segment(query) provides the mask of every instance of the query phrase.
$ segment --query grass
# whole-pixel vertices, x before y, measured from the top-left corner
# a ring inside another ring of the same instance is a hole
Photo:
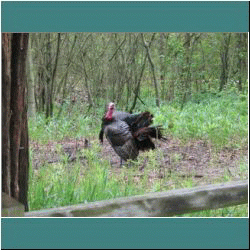
[[[231,207],[221,208],[213,210],[207,210],[196,212],[179,215],[181,217],[247,217],[248,213],[248,204],[242,204],[244,205],[233,206]]]
[[[108,162],[97,160],[93,153],[93,150],[87,150],[84,155],[87,157],[87,165],[83,167],[79,161],[70,167],[66,160],[64,163],[43,166],[40,170],[32,172],[30,178],[31,180],[29,184],[29,203],[31,210],[35,210],[75,204],[82,203],[87,203],[93,201],[112,199],[117,197],[134,195],[140,193],[139,187],[135,186],[132,180],[124,170],[119,176],[112,175],[109,164]]]
[[[132,162],[131,167],[124,167],[115,172],[108,160],[102,159],[101,154],[102,149],[98,142],[98,135],[100,128],[100,119],[103,113],[103,107],[92,112],[85,113],[86,107],[67,104],[63,109],[59,118],[54,117],[46,121],[43,114],[38,114],[33,118],[29,120],[29,131],[30,139],[43,145],[51,141],[59,141],[66,138],[90,138],[91,147],[79,151],[74,162],[70,162],[59,144],[55,147],[60,153],[60,161],[52,164],[45,163],[37,169],[31,164],[35,153],[31,150],[30,155],[29,202],[30,210],[35,210],[116,198],[181,188],[189,188],[195,186],[192,175],[184,178],[179,176],[175,171],[169,172],[161,165],[164,157],[163,152],[159,149],[140,154],[136,162]],[[162,104],[159,109],[153,104],[154,100],[147,98],[146,104],[155,115],[154,122],[163,125],[166,130],[168,136],[179,139],[184,144],[191,140],[199,140],[207,141],[212,147],[215,152],[224,148],[241,149],[248,146],[248,114],[247,97],[233,93],[223,93],[219,96],[206,94],[194,97],[181,109],[177,102]],[[180,216],[224,217],[240,217],[248,215],[247,204],[228,208],[191,213]],[[239,164],[239,177],[244,179],[248,170],[248,165],[242,160]],[[182,156],[177,152],[170,155],[172,166],[180,164]],[[214,183],[230,181],[232,176],[225,170],[224,175],[217,179]],[[137,111],[145,110],[145,107],[138,105]]]
[[[214,147],[220,149],[226,146],[228,147],[237,148],[242,147],[242,145],[247,145],[248,131],[248,105],[245,99],[235,94],[224,94],[222,97],[211,95],[200,96],[201,100],[197,103],[196,99],[189,102],[182,110],[174,105],[172,106],[163,105],[159,108],[154,109],[156,115],[155,122],[163,124],[173,136],[184,140],[197,139],[207,140],[207,141],[212,143]]]

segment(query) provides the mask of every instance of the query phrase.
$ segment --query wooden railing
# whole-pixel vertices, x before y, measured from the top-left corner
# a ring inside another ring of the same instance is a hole
[[[144,195],[131,197],[119,198],[112,200],[92,202],[93,203],[68,206],[23,213],[25,217],[168,217],[180,214],[203,210],[206,209],[214,209],[243,204],[248,203],[248,180],[245,181],[231,182],[220,184],[209,185],[187,189],[182,189],[163,192],[152,193]]]

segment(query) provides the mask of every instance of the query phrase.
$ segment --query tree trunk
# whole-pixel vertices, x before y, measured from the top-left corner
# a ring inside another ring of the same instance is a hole
[[[191,94],[191,83],[190,85],[191,79],[191,74],[190,70],[191,62],[191,41],[192,37],[190,33],[185,33],[185,40],[184,44],[185,52],[185,64],[183,67],[182,76],[183,74],[183,86],[182,84],[183,90],[183,96],[182,100],[181,109],[185,106],[184,105]]]
[[[227,34],[223,34],[222,46],[221,51],[221,71],[220,82],[220,86],[219,91],[222,91],[227,82],[228,76],[228,61],[229,61],[228,57],[229,47],[231,35],[231,33]]]
[[[236,34],[237,40],[237,54],[238,60],[237,65],[238,81],[237,86],[239,91],[242,91],[242,70],[243,62],[241,52],[242,52],[243,42],[243,35],[242,33],[238,33]]]
[[[52,66],[51,47],[51,38],[50,33],[48,33],[46,34],[47,42],[46,51],[45,55],[46,69],[47,73],[45,79],[46,79],[44,83],[46,87],[45,88],[45,112],[46,118],[48,118],[52,116],[50,107],[51,101],[51,92],[52,84],[51,86],[52,70]]]
[[[19,33],[9,34],[3,33],[2,48],[2,69],[3,74],[2,77],[3,95],[2,104],[3,108],[2,121],[2,132],[3,136],[2,145],[2,153],[3,157],[2,166],[2,191],[13,197],[25,205],[25,210],[28,211],[27,191],[28,177],[28,166],[29,162],[28,147],[28,136],[27,113],[26,90],[26,59],[29,33]]]
[[[11,174],[10,143],[9,133],[10,129],[10,122],[11,114],[10,105],[11,97],[10,99],[11,89],[11,54],[12,56],[11,49],[11,40],[12,36],[8,33],[2,33],[2,191],[10,196],[11,194],[10,179],[11,181]]]
[[[140,77],[139,77],[137,85],[135,91],[135,95],[133,103],[129,111],[131,114],[136,105],[137,98],[139,97],[139,93],[141,81],[145,67],[146,63],[147,55],[145,55],[144,62],[141,69]]]
[[[28,115],[29,117],[33,117],[35,114],[36,109],[35,98],[35,84],[34,67],[32,57],[32,48],[33,47],[29,46],[28,53],[28,58],[29,62],[28,67],[29,65],[27,72],[28,70],[28,80],[27,89],[28,107]]]
[[[22,115],[21,138],[19,150],[19,179],[18,181],[20,189],[19,192],[19,200],[25,207],[25,211],[28,211],[28,187],[29,167],[29,146],[28,127],[27,110],[27,106],[26,106]]]
[[[168,39],[168,33],[166,36],[164,33],[160,33],[159,44],[159,50],[160,68],[160,76],[161,94],[161,98],[165,99],[167,93],[165,92],[167,91],[166,88],[165,78],[166,72],[166,65],[165,61],[166,53],[166,43]]]
[[[49,93],[48,110],[48,114],[51,118],[53,115],[53,108],[54,92],[55,92],[54,90],[56,71],[57,73],[58,62],[60,49],[61,35],[62,34],[58,33],[57,40],[57,48],[55,61],[54,66],[52,73],[51,81],[49,89],[50,90]]]
[[[155,32],[152,37],[149,45],[145,42],[143,34],[141,33],[143,44],[146,49],[147,55],[151,68],[151,69],[153,76],[154,85],[155,89],[156,101],[156,106],[159,107],[160,105],[158,89],[158,85],[155,74],[154,66],[150,53],[149,48],[151,44],[154,39],[155,35]]]

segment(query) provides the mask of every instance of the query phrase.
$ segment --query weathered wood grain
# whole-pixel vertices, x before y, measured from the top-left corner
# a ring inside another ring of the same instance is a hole
[[[119,198],[113,200],[92,202],[88,204],[83,204],[29,212],[25,213],[25,217],[168,217],[180,214],[207,209],[214,209],[243,204],[248,202],[248,180],[245,181],[231,182],[221,184],[211,185],[187,189],[171,190],[173,191],[152,193],[144,195],[131,197]]]

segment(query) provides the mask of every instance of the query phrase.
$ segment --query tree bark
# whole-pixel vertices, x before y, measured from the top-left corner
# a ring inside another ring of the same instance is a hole
[[[147,55],[145,55],[144,62],[141,69],[140,77],[139,77],[137,85],[135,91],[135,95],[133,103],[129,111],[131,114],[136,105],[137,98],[139,97],[139,93],[141,81],[145,67],[146,63]]]
[[[3,145],[2,177],[3,181],[2,186],[2,191],[13,197],[25,205],[25,210],[28,211],[27,191],[29,158],[28,153],[28,136],[27,113],[26,90],[26,61],[29,33],[18,33],[10,34],[2,33],[3,40],[2,47],[3,56],[2,63],[3,74],[2,79],[3,93],[2,106],[4,107],[2,128],[3,136],[2,147]]]
[[[191,79],[190,65],[191,63],[191,43],[192,35],[189,33],[185,33],[185,40],[184,44],[185,52],[185,64],[183,67],[182,73],[183,77],[183,96],[181,105],[181,109],[183,108],[188,98],[191,94],[191,83],[190,85]]]
[[[47,113],[49,117],[52,117],[53,115],[53,108],[54,92],[55,92],[54,89],[55,88],[54,85],[56,73],[57,72],[58,62],[60,50],[61,35],[62,34],[58,33],[57,40],[57,48],[55,61],[53,70],[51,74],[51,80],[49,90],[50,90],[49,92],[48,105],[47,109],[48,111]],[[51,55],[50,56],[51,58]]]
[[[10,157],[10,143],[9,132],[11,112],[10,107],[11,82],[11,46],[12,38],[11,34],[7,33],[2,33],[2,190],[10,196],[11,192],[10,181],[11,170],[10,168],[11,164]]]
[[[243,39],[243,35],[242,33],[238,33],[236,34],[237,40],[237,58],[238,60],[237,65],[238,77],[238,81],[237,86],[239,91],[242,91],[242,70],[243,62],[241,54],[243,45],[243,44],[242,40],[243,41],[242,37]]]
[[[21,138],[19,150],[19,178],[18,178],[20,190],[19,191],[19,200],[25,207],[25,211],[28,211],[28,187],[29,167],[29,146],[28,127],[27,110],[27,106],[26,106],[22,115]]]
[[[221,51],[221,71],[220,82],[220,86],[219,91],[222,91],[227,82],[228,76],[228,59],[229,47],[231,35],[231,33],[227,34],[223,34],[222,46]]]
[[[166,68],[167,66],[165,62],[166,52],[166,43],[168,39],[169,34],[160,33],[159,44],[159,50],[160,68],[160,78],[161,94],[161,98],[165,99],[166,95],[166,80],[165,78],[166,74]]]
[[[30,117],[34,117],[36,109],[35,96],[35,82],[34,69],[34,65],[32,55],[32,48],[33,47],[29,46],[28,53],[28,58],[29,62],[28,67],[28,80],[27,89],[28,107],[28,116]],[[31,44],[31,41],[30,42]]]
[[[52,73],[52,65],[51,46],[51,35],[52,34],[48,33],[46,35],[47,42],[45,56],[46,69],[47,73],[45,77],[45,79],[46,79],[44,83],[46,87],[45,88],[45,112],[46,118],[48,118],[52,116],[51,105],[51,91],[52,87],[51,83]]]
[[[150,53],[149,48],[151,44],[154,39],[155,35],[155,33],[153,34],[149,45],[145,42],[143,34],[141,33],[143,44],[146,49],[147,55],[151,68],[151,69],[153,76],[154,85],[155,89],[156,101],[156,106],[159,107],[160,105],[159,96],[158,85],[155,74],[154,65],[154,64],[151,57]]]

